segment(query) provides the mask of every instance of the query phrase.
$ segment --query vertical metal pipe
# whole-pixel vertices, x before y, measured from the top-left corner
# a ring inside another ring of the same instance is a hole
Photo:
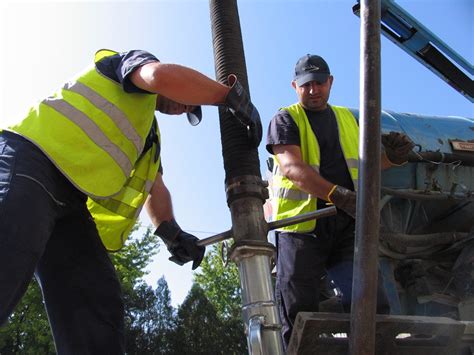
[[[278,355],[283,353],[281,341],[280,326],[271,280],[270,262],[275,249],[266,239],[266,224],[263,213],[263,203],[266,189],[261,179],[257,148],[249,146],[246,128],[230,116],[222,107],[219,111],[221,135],[226,182],[227,201],[230,209],[232,220],[232,234],[235,241],[230,257],[238,265],[241,281],[243,306],[242,310],[250,354],[259,354]],[[210,0],[210,8],[215,64],[217,80],[225,82],[229,74],[236,74],[243,87],[248,91],[248,85],[240,24],[236,0]]]
[[[360,103],[359,174],[354,269],[351,316],[350,351],[351,355],[374,354],[375,341],[377,285],[378,252],[380,181],[380,126],[381,104],[380,88],[381,84],[380,63],[380,0],[361,0],[360,85]]]

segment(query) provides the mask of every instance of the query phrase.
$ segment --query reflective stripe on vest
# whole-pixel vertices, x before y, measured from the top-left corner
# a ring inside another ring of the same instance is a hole
[[[286,218],[313,211],[317,209],[317,198],[301,190],[290,180],[281,174],[277,157],[274,156],[275,165],[274,165],[272,181],[273,191],[272,207],[273,213],[273,220],[279,220]],[[355,188],[357,188],[358,172],[358,136],[359,134],[357,122],[351,112],[346,107],[330,106],[335,113],[339,135],[339,140],[343,154]],[[301,145],[300,145],[302,160],[318,172],[320,164],[320,148],[316,138],[303,107],[298,103],[282,109],[288,111],[298,127]],[[279,229],[280,231],[299,232],[309,232],[313,231],[317,221],[313,220]]]
[[[9,128],[36,144],[54,163],[63,174],[79,189],[89,196],[96,198],[106,198],[119,193],[129,177],[132,170],[143,149],[144,143],[153,122],[157,96],[153,94],[126,93],[118,83],[104,76],[93,65],[52,96],[44,100],[38,105],[31,108],[26,118],[16,125]],[[96,60],[117,53],[112,51],[104,50],[96,54]]]
[[[125,185],[117,195],[107,199],[98,199],[88,198],[87,205],[89,210],[94,219],[98,232],[105,247],[110,251],[117,251],[121,249],[133,228],[137,220],[154,182],[160,165],[160,156],[157,161],[154,161],[159,141],[140,158]],[[159,138],[159,130],[156,125],[158,140]]]

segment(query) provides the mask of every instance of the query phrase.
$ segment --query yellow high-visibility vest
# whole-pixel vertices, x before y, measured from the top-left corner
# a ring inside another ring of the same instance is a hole
[[[279,220],[314,211],[317,209],[317,198],[300,189],[289,179],[282,175],[277,157],[274,156],[275,163],[272,176],[273,196],[272,200],[273,220]],[[346,163],[355,188],[357,187],[358,173],[358,147],[359,131],[357,122],[355,118],[347,108],[338,106],[330,106],[335,113],[339,134],[339,140]],[[299,131],[301,152],[303,161],[309,165],[319,173],[320,163],[320,150],[318,142],[303,108],[299,103],[281,109],[288,111],[295,122]],[[285,227],[279,229],[280,231],[295,232],[312,232],[316,225],[316,220],[309,221]]]
[[[68,179],[74,185],[88,196],[88,207],[95,221],[104,245],[110,250],[116,250],[121,248],[136,220],[154,180],[160,164],[157,142],[146,153],[142,154],[146,139],[155,121],[154,116],[157,95],[145,93],[126,93],[118,83],[100,73],[94,64],[65,85],[55,93],[30,109],[28,116],[8,129],[21,135],[39,147]],[[95,62],[118,53],[110,50],[101,50],[96,53]]]
[[[89,197],[87,203],[88,208],[95,221],[98,231],[103,243],[109,251],[116,251],[122,248],[138,218],[144,204],[148,196],[157,174],[160,165],[159,146],[159,131],[156,124],[157,139],[149,150],[136,162],[135,167],[127,181],[119,193],[116,195],[107,199],[94,199]]]

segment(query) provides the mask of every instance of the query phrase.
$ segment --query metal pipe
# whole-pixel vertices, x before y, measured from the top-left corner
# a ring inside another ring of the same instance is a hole
[[[291,217],[276,221],[270,222],[268,224],[268,230],[271,230],[291,225],[304,222],[309,220],[322,218],[333,215],[337,213],[336,207],[333,206],[325,208],[319,210],[303,214],[297,216]]]
[[[251,205],[244,199],[239,199],[232,202],[230,206],[232,219],[234,243],[230,255],[230,259],[235,262],[239,270],[242,295],[242,314],[246,330],[249,355],[279,355],[284,353],[281,337],[281,327],[278,312],[271,281],[271,261],[275,255],[275,249],[273,245],[267,242],[262,204],[258,205]],[[255,324],[255,317],[258,317],[260,328],[250,327]],[[256,339],[260,339],[261,343],[257,346],[255,343]],[[255,228],[259,228],[259,232],[253,232]],[[259,336],[254,336],[257,331]]]
[[[322,218],[333,215],[337,213],[336,207],[333,206],[311,212],[292,217],[287,218],[280,220],[267,223],[266,228],[267,232],[275,229],[295,224],[304,222],[309,220]],[[229,230],[210,237],[199,240],[197,243],[200,246],[207,246],[228,239],[232,237],[232,230]]]
[[[380,0],[361,0],[361,10],[360,87],[361,94],[360,101],[359,178],[358,193],[353,282],[351,312],[351,327],[349,349],[351,354],[374,354],[375,342],[376,316],[378,253],[378,240],[380,216],[379,211],[380,189],[380,136],[381,132],[380,125],[381,108],[380,89],[381,82],[380,73]]]
[[[261,179],[257,148],[250,145],[248,141],[247,130],[224,109],[220,108],[219,113],[222,147],[226,177],[226,194],[232,220],[232,235],[236,242],[231,258],[239,268],[244,305],[242,313],[246,327],[247,340],[250,354],[283,354],[278,313],[271,283],[270,262],[275,248],[266,239],[266,224],[263,213],[263,203],[267,191]],[[242,37],[236,0],[210,0],[210,9],[216,76],[218,81],[225,82],[229,74],[236,74],[243,87],[248,91],[248,85]],[[251,282],[246,282],[249,274],[255,275]],[[240,253],[243,248],[246,252]]]
[[[395,189],[384,187],[382,187],[381,190],[383,194],[406,199],[413,200],[424,200],[428,201],[449,200],[459,200],[474,201],[474,196],[470,193],[462,194],[464,193],[455,193],[453,194],[449,193],[445,193],[437,191],[429,191],[409,189]]]

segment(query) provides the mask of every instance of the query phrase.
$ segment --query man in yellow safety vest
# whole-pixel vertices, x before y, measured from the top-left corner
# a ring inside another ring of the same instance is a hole
[[[300,102],[279,110],[270,123],[267,138],[267,149],[274,159],[272,182],[272,219],[277,220],[324,208],[327,203],[333,203],[338,209],[337,215],[318,220],[314,220],[282,228],[277,231],[277,270],[276,293],[283,327],[282,334],[285,347],[288,345],[297,313],[301,311],[318,312],[321,278],[327,273],[342,293],[342,301],[345,311],[349,311],[351,302],[354,241],[356,193],[358,174],[358,140],[359,133],[357,121],[349,109],[328,104],[333,77],[325,60],[321,56],[307,54],[298,60],[292,85]],[[382,164],[385,168],[395,164],[401,164],[407,161],[408,152],[413,148],[413,144],[405,135],[393,132],[383,140],[385,147]],[[378,313],[386,313],[390,310],[383,289],[379,286],[378,299]]]
[[[199,124],[202,115],[200,105],[226,105],[237,119],[246,125],[249,132],[249,144],[258,145],[261,138],[261,125],[258,113],[235,76],[229,76],[229,86],[221,84],[194,70],[180,65],[163,63],[146,51],[136,50],[120,53],[109,50],[101,50],[96,53],[94,62],[56,92],[31,108],[18,122],[0,131],[0,325],[4,323],[25,292],[34,273],[40,285],[58,354],[124,354],[124,313],[121,288],[106,250],[120,250],[144,205],[156,229],[155,233],[162,238],[171,255],[171,260],[181,265],[193,260],[193,269],[198,267],[204,255],[204,248],[196,244],[197,238],[183,231],[174,219],[170,194],[162,179],[159,131],[154,111],[174,115],[186,113],[191,124]]]

